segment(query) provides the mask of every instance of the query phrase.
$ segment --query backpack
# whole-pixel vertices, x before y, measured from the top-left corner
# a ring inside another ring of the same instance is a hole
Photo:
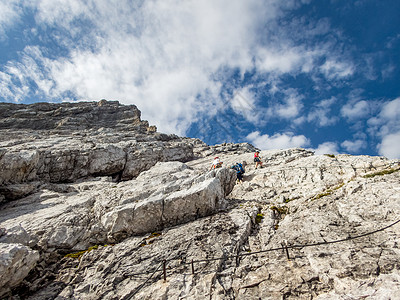
[[[241,174],[245,173],[245,171],[242,164],[241,163],[237,163],[237,164],[231,167],[231,168],[236,170],[237,173]]]

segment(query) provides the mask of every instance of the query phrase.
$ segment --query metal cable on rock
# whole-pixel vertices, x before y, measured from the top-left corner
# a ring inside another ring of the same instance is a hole
[[[141,285],[122,299],[127,300],[132,299],[133,296],[137,294],[154,275],[156,273],[160,270],[161,266],[165,265],[166,262],[170,261],[174,261],[181,260],[183,265],[187,265],[196,263],[209,262],[224,259],[232,259],[240,257],[258,254],[275,251],[291,249],[317,246],[338,243],[353,240],[380,232],[381,232],[399,223],[400,223],[400,219],[386,226],[373,231],[362,234],[355,236],[351,236],[343,239],[331,241],[327,241],[309,244],[299,245],[288,245],[280,247],[263,250],[252,252],[245,253],[241,253],[236,255],[231,255],[206,259],[197,260],[193,260],[190,262],[182,261],[182,258],[174,258],[165,260],[159,264],[159,266],[152,272],[145,272],[134,274],[133,275],[151,274]],[[174,267],[170,269],[175,269],[178,267]]]

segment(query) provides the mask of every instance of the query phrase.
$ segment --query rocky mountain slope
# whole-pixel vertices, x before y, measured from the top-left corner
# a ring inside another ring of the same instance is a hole
[[[255,148],[248,144],[226,144],[209,146],[198,140],[162,134],[140,118],[140,112],[136,107],[103,100],[98,102],[20,105],[0,103],[0,297],[7,299],[337,299],[400,299],[400,252],[398,243],[400,234],[400,161],[377,157],[341,155],[318,155],[303,149],[260,151],[264,167],[255,170],[252,159]],[[246,162],[244,183],[235,184],[236,174],[229,166],[237,162]],[[223,162],[223,168],[210,170],[211,160],[217,154]]]

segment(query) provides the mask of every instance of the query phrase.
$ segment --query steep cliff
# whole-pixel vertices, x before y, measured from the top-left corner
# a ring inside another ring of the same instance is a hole
[[[38,103],[29,105],[0,103],[0,203],[17,199],[37,191],[42,183],[69,183],[92,176],[111,176],[114,181],[128,180],[136,177],[143,171],[147,170],[158,162],[173,161],[185,162],[201,156],[211,155],[225,151],[217,147],[211,147],[197,139],[192,139],[158,133],[155,127],[140,119],[141,112],[134,105],[124,106],[115,101],[102,100],[98,102],[85,102],[56,104],[48,103]],[[255,150],[253,146],[247,144],[231,145],[222,146],[225,150],[239,153]]]
[[[155,128],[140,120],[140,113],[135,106],[126,107],[114,102],[102,101],[98,103],[52,104],[40,106],[40,113],[32,114],[37,108],[7,104],[7,121],[2,122],[0,161],[0,196],[2,201],[0,213],[0,296],[12,299],[309,299],[400,299],[400,252],[398,242],[400,234],[400,183],[399,160],[389,160],[383,157],[339,155],[317,155],[301,148],[260,152],[264,168],[255,169],[252,159],[255,148],[247,144],[228,144],[209,146],[198,140],[157,133]],[[62,118],[88,119],[101,107],[118,110],[103,119],[95,118],[77,128],[79,122],[60,124],[54,112],[62,108]],[[229,167],[237,162],[247,163],[244,183],[235,184],[235,172]],[[223,168],[210,170],[211,159],[217,153],[223,162]],[[37,126],[34,116],[41,115],[43,111],[53,117]]]

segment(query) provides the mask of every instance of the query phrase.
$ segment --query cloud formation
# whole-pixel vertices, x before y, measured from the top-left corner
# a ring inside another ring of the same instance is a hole
[[[305,119],[303,121],[307,120],[309,122],[316,122],[320,127],[329,126],[334,124],[338,121],[338,117],[336,116],[330,116],[331,114],[331,109],[333,105],[338,101],[335,97],[331,97],[330,99],[326,99],[319,102],[312,108],[308,114],[307,118],[303,118]]]
[[[120,0],[10,0],[0,3],[0,40],[3,46],[16,39],[12,34],[23,32],[16,38],[27,42],[8,58],[4,58],[0,66],[0,100],[18,102],[91,100],[108,99],[137,105],[142,112],[142,117],[158,127],[159,131],[185,135],[193,124],[200,125],[220,113],[230,117],[235,113],[247,123],[240,126],[244,133],[239,138],[249,137],[261,145],[270,144],[292,147],[312,145],[314,139],[322,144],[316,149],[343,150],[356,153],[366,148],[366,137],[360,138],[364,133],[376,139],[374,147],[381,153],[385,152],[385,136],[399,132],[398,119],[385,110],[396,110],[389,100],[376,97],[365,97],[367,87],[358,85],[369,80],[389,80],[398,73],[395,56],[378,70],[375,62],[382,60],[383,52],[366,51],[355,44],[344,27],[334,27],[336,15],[341,4],[335,1],[330,2],[332,18],[324,13],[314,16],[321,9],[326,10],[325,6],[309,0],[266,1],[212,0],[197,1],[159,0],[138,1]],[[321,138],[313,139],[312,132],[335,132],[328,128],[342,124],[345,119],[350,133],[340,138],[324,137],[338,142],[321,142]],[[396,49],[400,35],[394,34],[384,42],[386,49]],[[348,10],[360,8],[355,4],[345,4]]]
[[[341,110],[341,114],[345,117],[350,120],[353,120],[369,116],[370,112],[370,104],[366,101],[362,100],[355,103],[349,103],[343,106]]]
[[[382,141],[378,146],[379,153],[384,156],[388,158],[392,158],[392,159],[400,157],[400,142],[399,144],[400,138],[400,131],[392,134],[385,135],[382,140]]]
[[[347,151],[351,153],[356,153],[365,148],[366,146],[366,142],[363,140],[345,140],[345,141],[341,143],[341,146]]]
[[[281,133],[277,133],[272,136],[270,136],[267,134],[262,135],[257,131],[250,133],[247,137],[248,141],[257,147],[263,150],[292,148],[309,146],[310,142],[304,135],[299,135],[295,136],[292,132]]]
[[[338,146],[336,142],[325,142],[321,144],[315,149],[310,149],[314,151],[316,155],[331,154],[338,154]]]
[[[400,97],[390,101],[386,102],[383,104],[379,113],[376,117],[373,117],[368,120],[369,130],[371,134],[376,136],[381,139],[381,143],[377,144],[378,153],[385,156],[389,158],[400,158],[400,141],[399,137],[400,129]]]
[[[221,83],[214,77],[224,69],[239,69],[242,74],[255,68],[258,72],[279,74],[310,71],[315,58],[321,55],[321,50],[313,51],[302,46],[296,46],[287,38],[275,39],[276,32],[282,33],[275,20],[283,14],[283,10],[298,7],[299,1],[268,1],[264,3],[257,1],[186,1],[178,5],[176,0],[148,1],[134,4],[130,1],[116,1],[111,5],[109,1],[53,0],[39,0],[30,2],[27,6],[35,10],[35,19],[38,26],[44,27],[49,38],[54,38],[67,53],[64,57],[49,58],[41,46],[29,46],[24,50],[21,62],[11,61],[2,73],[4,80],[1,86],[6,99],[18,101],[33,92],[51,99],[75,97],[81,99],[118,99],[125,103],[134,103],[142,109],[144,116],[153,121],[162,131],[183,134],[193,120],[206,111],[212,110],[221,99]],[[269,109],[268,114],[288,119],[299,115],[302,97],[289,89],[285,93],[284,100]],[[332,63],[322,69],[324,73],[335,77],[349,74],[348,68],[339,63]],[[21,12],[20,5],[8,6],[15,20]],[[28,82],[35,82],[35,91],[27,90]],[[258,41],[266,34],[270,35],[262,44]],[[10,85],[16,78],[20,88]],[[251,99],[246,86],[242,92]],[[266,27],[264,32],[259,30]]]
[[[0,40],[6,39],[7,38],[6,33],[7,29],[12,25],[19,21],[19,17],[22,12],[21,8],[18,4],[19,0],[9,0],[7,1],[1,1],[0,4]]]

